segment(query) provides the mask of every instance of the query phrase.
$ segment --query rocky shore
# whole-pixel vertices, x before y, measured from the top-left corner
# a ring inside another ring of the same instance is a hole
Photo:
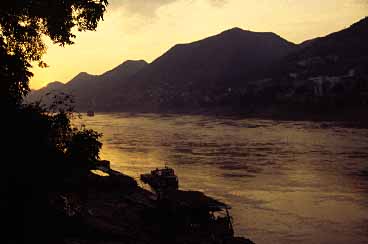
[[[93,244],[102,243],[113,244],[117,243],[148,244],[168,243],[189,244],[193,243],[252,244],[251,240],[241,237],[235,237],[233,232],[229,232],[225,225],[219,224],[221,218],[216,219],[208,206],[221,203],[199,192],[178,190],[170,197],[158,200],[155,194],[138,186],[137,182],[133,178],[110,169],[105,161],[97,167],[99,172],[103,172],[103,176],[90,172],[82,181],[70,178],[68,183],[70,186],[61,191],[50,194],[49,203],[59,226],[60,232],[54,243],[89,243]]]

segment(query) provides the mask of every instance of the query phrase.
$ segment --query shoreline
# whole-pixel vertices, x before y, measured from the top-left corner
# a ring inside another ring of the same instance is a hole
[[[89,173],[82,192],[66,191],[53,194],[50,199],[51,205],[54,210],[62,213],[61,222],[65,229],[62,238],[65,243],[109,243],[113,244],[122,243],[158,243],[205,243],[252,244],[252,241],[244,237],[238,237],[228,233],[219,224],[216,228],[210,228],[212,220],[206,220],[200,224],[194,221],[202,209],[194,204],[199,202],[197,198],[217,201],[199,192],[177,190],[174,195],[175,199],[168,198],[158,201],[154,193],[140,187],[133,178],[122,173],[103,166],[97,169],[109,174],[108,176],[101,176],[93,173]],[[79,184],[76,179],[72,179],[73,184]]]
[[[96,110],[95,113],[107,114],[118,113],[124,113],[132,115],[149,114],[157,114],[162,116],[179,115],[191,115],[229,118],[238,119],[254,119],[265,120],[288,121],[299,121],[322,122],[328,122],[326,123],[335,122],[341,124],[345,127],[364,128],[368,128],[368,108],[360,108],[356,110],[324,111],[326,112],[304,111],[287,110],[289,108],[279,108],[277,109],[271,109],[255,112],[241,112],[237,110],[225,109],[213,110],[158,110],[154,111],[148,110],[132,110],[104,111]],[[80,113],[86,113],[86,111],[77,111]]]

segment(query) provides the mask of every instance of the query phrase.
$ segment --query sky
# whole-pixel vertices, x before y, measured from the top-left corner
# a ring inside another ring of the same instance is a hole
[[[46,39],[48,49],[42,60],[49,64],[49,68],[38,68],[36,63],[32,71],[34,75],[30,82],[31,89],[38,89],[54,81],[59,81],[65,83],[81,72],[86,72],[92,74],[100,74],[111,69],[127,60],[138,60],[143,59],[150,63],[176,44],[196,41],[234,27],[239,27],[245,30],[264,32],[273,32],[292,42],[297,43],[344,29],[368,15],[368,0],[227,0],[110,0],[104,19],[99,25],[96,31],[90,32],[76,32],[77,37],[74,45],[62,47],[53,44]]]

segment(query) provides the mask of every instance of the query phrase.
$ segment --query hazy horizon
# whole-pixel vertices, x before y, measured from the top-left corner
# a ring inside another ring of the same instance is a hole
[[[86,72],[90,74],[101,74],[128,60],[143,60],[151,62],[161,55],[175,44],[193,42],[235,27],[257,32],[274,32],[287,40],[297,44],[307,40],[326,35],[343,29],[365,17],[368,9],[368,1],[362,0],[335,1],[331,0],[320,2],[315,0],[307,1],[278,0],[274,1],[265,0],[259,1],[249,0],[163,0],[152,2],[141,0],[111,0],[104,20],[95,32],[76,33],[75,45],[60,47],[48,41],[48,50],[43,60],[51,67],[45,69],[33,68],[34,76],[29,84],[32,89],[38,89],[53,81],[67,82],[80,72]]]

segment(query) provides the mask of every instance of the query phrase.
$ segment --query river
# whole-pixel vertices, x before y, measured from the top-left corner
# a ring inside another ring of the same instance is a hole
[[[257,243],[368,243],[368,129],[346,127],[334,122],[302,122],[247,119],[205,116],[112,113],[110,114],[97,114],[93,117],[85,116],[78,122],[103,133],[101,158],[110,160],[112,168],[139,179],[139,174],[148,172],[157,167],[162,167],[166,164],[174,168],[179,178],[180,189],[199,190],[232,206],[231,213],[234,219],[235,231],[237,235],[245,235]]]

